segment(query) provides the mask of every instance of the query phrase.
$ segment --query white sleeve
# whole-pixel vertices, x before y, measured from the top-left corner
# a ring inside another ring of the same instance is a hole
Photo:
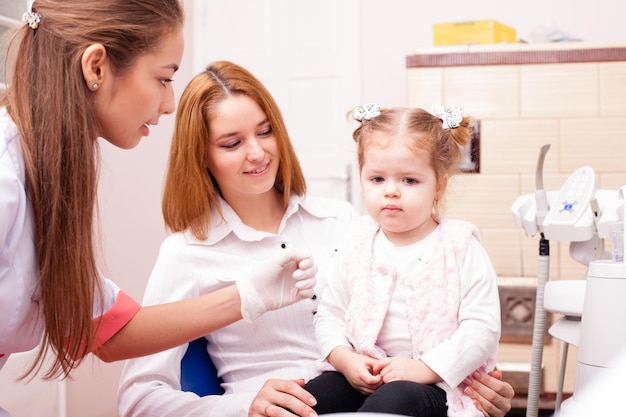
[[[186,351],[187,344],[167,351],[152,355],[127,361],[124,367],[118,398],[120,417],[190,417],[205,416],[238,417],[247,415],[250,405],[257,392],[246,392],[234,394],[212,395],[200,397],[194,393],[181,391],[180,384],[180,363]]]
[[[9,353],[13,349],[18,350],[30,348],[27,346],[18,346],[14,343],[10,343],[14,329],[24,320],[25,308],[20,308],[20,304],[24,304],[26,297],[30,298],[30,294],[26,294],[19,285],[20,281],[25,282],[27,278],[18,276],[20,272],[15,265],[27,261],[19,257],[20,243],[26,217],[26,207],[27,201],[24,190],[19,180],[11,169],[0,163],[0,311],[0,316],[3,320],[0,324],[0,353]]]
[[[12,242],[10,233],[16,223],[23,222],[25,217],[25,209],[26,199],[25,192],[18,179],[13,172],[1,165],[0,166],[0,254],[4,254],[7,249],[15,249],[18,238],[12,239],[16,242]],[[14,254],[10,253],[8,254],[12,258]]]
[[[328,355],[335,347],[342,346],[351,346],[345,335],[345,315],[350,299],[348,282],[342,259],[346,251],[340,251],[333,259],[327,275],[324,289],[320,296],[320,303],[314,316],[314,320],[316,337],[322,353],[322,359],[326,359]]]
[[[420,358],[449,385],[454,387],[461,383],[463,379],[484,364],[489,357],[496,351],[500,335],[500,304],[497,283],[497,277],[487,253],[479,242],[474,239],[469,248],[464,265],[461,271],[461,305],[459,311],[459,327],[450,338],[423,355]]]
[[[95,318],[100,316],[109,310],[114,305],[120,290],[119,286],[115,283],[106,277],[99,270],[99,277],[102,283],[103,294],[102,305],[100,305],[100,300],[96,297],[94,300],[93,313],[93,317]]]
[[[121,377],[118,393],[118,409],[121,417],[163,417],[167,416],[178,417],[204,416],[237,417],[246,415],[256,392],[248,392],[200,397],[193,393],[180,390],[181,361],[187,349],[187,344],[163,352],[126,361]],[[191,270],[191,262],[187,261],[184,254],[176,248],[176,242],[166,239],[163,245],[146,289],[143,304],[148,305],[186,299],[199,295],[199,291]]]

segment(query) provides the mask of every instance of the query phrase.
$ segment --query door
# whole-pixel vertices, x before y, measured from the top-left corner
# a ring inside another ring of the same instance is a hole
[[[192,50],[194,74],[200,72],[211,62],[217,60],[230,60],[247,68],[265,84],[280,106],[292,140],[307,179],[308,194],[349,200],[358,207],[358,179],[355,175],[355,147],[351,137],[354,124],[345,117],[349,109],[360,103],[360,58],[359,33],[360,3],[356,0],[324,0],[315,2],[300,0],[224,0],[216,1],[194,0],[192,6],[193,25]]]

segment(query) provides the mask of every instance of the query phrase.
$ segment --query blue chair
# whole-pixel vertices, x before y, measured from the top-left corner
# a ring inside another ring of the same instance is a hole
[[[224,391],[221,385],[222,379],[218,378],[216,369],[211,359],[206,350],[207,342],[206,338],[199,338],[189,343],[187,350],[181,362],[181,391],[193,392],[199,396],[214,395],[222,395]]]

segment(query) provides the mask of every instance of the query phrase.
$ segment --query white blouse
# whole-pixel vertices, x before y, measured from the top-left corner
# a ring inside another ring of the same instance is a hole
[[[239,417],[246,415],[252,400],[267,379],[276,378],[292,379],[303,378],[307,380],[317,375],[316,363],[321,357],[314,335],[313,315],[319,301],[303,300],[291,306],[265,314],[250,324],[242,320],[208,335],[208,350],[224,383],[225,395],[200,397],[192,393],[180,391],[180,362],[186,351],[186,345],[153,355],[127,361],[122,376],[118,400],[121,415],[146,417],[215,415]],[[189,298],[218,289],[247,274],[256,264],[269,258],[282,249],[283,245],[304,249],[312,252],[319,269],[317,295],[321,294],[326,268],[336,251],[340,247],[355,216],[353,207],[346,202],[312,197],[303,198],[292,196],[277,235],[259,231],[244,225],[229,205],[222,201],[223,222],[215,211],[212,215],[209,238],[202,242],[187,233],[173,233],[164,241],[145,293],[144,306]]]
[[[3,366],[11,353],[27,351],[36,347],[41,340],[44,330],[43,310],[40,305],[39,271],[33,238],[33,224],[32,211],[25,189],[25,165],[17,128],[4,107],[0,109],[0,370]],[[96,339],[98,344],[104,343],[131,319],[140,306],[119,290],[113,282],[101,276],[104,283],[104,306],[94,306],[94,315],[101,323]]]
[[[41,340],[44,328],[44,322],[37,304],[40,294],[38,283],[38,266],[33,239],[33,230],[32,211],[25,190],[25,166],[17,128],[3,107],[0,111],[0,318],[0,354],[4,355],[0,360],[0,365],[4,364],[10,353],[25,351],[35,348]]]

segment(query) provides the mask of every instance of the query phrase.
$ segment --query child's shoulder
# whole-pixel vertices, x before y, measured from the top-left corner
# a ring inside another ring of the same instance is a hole
[[[477,226],[469,221],[458,219],[449,218],[445,217],[442,217],[437,220],[439,224],[444,226],[445,227],[462,227],[470,229],[475,228],[477,228]]]
[[[440,227],[443,233],[447,235],[452,234],[457,235],[472,235],[480,240],[480,231],[478,227],[474,224],[468,221],[459,219],[454,219],[442,217],[438,220]]]

